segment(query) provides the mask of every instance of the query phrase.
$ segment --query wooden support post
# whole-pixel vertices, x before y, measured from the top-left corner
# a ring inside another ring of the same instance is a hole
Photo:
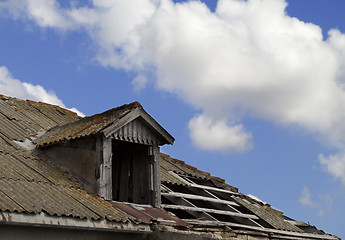
[[[99,179],[97,180],[98,194],[106,200],[111,200],[112,198],[112,139],[103,137],[104,138],[98,138],[96,144],[96,151],[102,154],[97,154],[100,159],[99,164]]]
[[[152,188],[152,196],[151,203],[153,207],[161,208],[161,192],[160,187],[161,183],[160,176],[160,150],[158,146],[153,144],[151,154],[152,152],[152,167],[151,174],[150,178],[152,182],[150,184]]]

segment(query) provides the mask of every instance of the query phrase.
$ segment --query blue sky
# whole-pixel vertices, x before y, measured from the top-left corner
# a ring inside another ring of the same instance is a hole
[[[177,4],[170,1],[76,1],[0,1],[0,93],[21,98],[48,102],[70,108],[75,108],[87,116],[133,101],[139,101],[149,113],[159,121],[176,139],[174,145],[163,147],[162,151],[223,179],[244,193],[254,195],[293,218],[307,222],[340,237],[345,237],[345,129],[343,125],[345,118],[345,93],[344,89],[345,71],[345,20],[342,14],[345,4],[343,0],[262,0],[240,1],[231,0],[195,2],[181,1]]]

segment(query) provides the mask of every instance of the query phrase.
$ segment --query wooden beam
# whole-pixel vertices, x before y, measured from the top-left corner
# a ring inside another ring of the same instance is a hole
[[[259,223],[250,218],[242,218],[233,216],[234,219],[242,224],[246,224],[251,225],[262,227]],[[212,193],[208,190],[204,188],[191,188],[192,192],[194,192],[198,190],[200,190],[205,194],[207,194],[207,196],[211,196],[213,199],[220,200],[225,200],[221,199],[214,194]],[[226,211],[230,210],[234,212],[241,213],[241,212],[232,205],[228,204],[226,204],[226,207],[221,207],[221,209]],[[209,203],[214,206],[218,209],[219,209],[219,206],[221,206],[217,201],[213,201]],[[187,178],[186,178],[192,185],[195,184],[191,179]],[[228,192],[218,191],[218,195],[220,193],[224,193],[228,194]],[[239,206],[241,205],[236,205]]]
[[[101,193],[100,188],[101,190],[101,182],[100,178],[101,164],[103,162],[102,147],[102,136],[97,135],[96,137],[95,150],[95,172],[96,184],[97,192],[98,196],[102,196]]]
[[[111,200],[112,198],[112,139],[103,137],[101,143],[101,147],[99,143],[95,146],[98,151],[101,149],[97,149],[97,148],[101,148],[102,150],[102,156],[100,160],[99,173],[100,176],[98,181],[97,184],[99,188],[98,189],[99,196],[103,197],[106,200]]]
[[[155,207],[160,208],[161,206],[161,191],[160,186],[161,182],[160,177],[160,151],[159,147],[154,145],[154,146],[151,147],[152,159],[152,170],[150,180],[151,178],[152,183],[150,183],[153,188],[152,191],[153,196],[152,198],[152,202],[151,204]]]
[[[181,219],[184,221],[190,224],[196,225],[211,226],[216,226],[214,227],[221,226],[227,226],[241,228],[254,230],[262,232],[279,234],[282,235],[300,237],[304,238],[319,239],[340,240],[337,237],[325,234],[302,233],[273,229],[245,225],[241,224],[226,222],[205,221],[200,220],[188,219]]]
[[[176,198],[172,196],[169,196],[169,194],[164,196],[169,199],[169,200],[177,205],[180,205],[187,206],[195,208],[196,206],[185,198]],[[202,219],[214,221],[218,221],[216,218],[209,214],[205,212],[185,211],[187,212],[191,215],[195,217],[197,219]],[[166,190],[169,192],[174,193],[172,190],[167,187],[164,186],[165,190]]]
[[[190,184],[190,187],[198,188],[203,189],[214,191],[222,192],[227,193],[234,195],[240,195],[240,194],[229,190],[218,188],[202,185],[197,184],[193,183],[194,184]]]
[[[184,198],[189,199],[200,200],[204,201],[217,203],[224,204],[228,205],[239,206],[238,204],[232,201],[228,201],[214,198],[206,197],[198,195],[188,194],[181,193],[175,192],[170,192],[168,193],[160,193],[164,196],[168,196]]]
[[[203,212],[212,213],[216,214],[232,216],[237,217],[248,218],[255,219],[259,219],[256,215],[239,213],[235,212],[221,210],[205,208],[194,207],[190,207],[178,205],[174,205],[162,204],[162,208],[175,209],[188,211]]]
[[[238,219],[240,223],[246,224],[251,225],[249,224],[254,224],[255,226],[262,227],[264,227],[259,224],[259,223],[254,220],[250,218],[248,219]],[[203,189],[204,192],[215,198],[221,200],[218,197],[207,190]],[[234,207],[230,205],[227,205],[229,208],[236,212],[241,213],[239,210]]]

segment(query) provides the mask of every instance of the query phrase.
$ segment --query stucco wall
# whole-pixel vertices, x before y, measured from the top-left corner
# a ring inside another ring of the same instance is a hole
[[[37,154],[46,156],[51,161],[56,163],[64,169],[81,180],[85,184],[85,188],[88,192],[95,193],[97,192],[96,167],[95,158],[95,138],[87,138],[83,139],[75,140],[60,144],[53,145],[39,150],[37,150]]]

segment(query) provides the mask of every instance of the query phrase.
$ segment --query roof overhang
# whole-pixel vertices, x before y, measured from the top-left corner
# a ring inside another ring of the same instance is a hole
[[[73,218],[65,216],[52,216],[42,212],[38,214],[26,214],[14,212],[0,212],[1,215],[0,224],[19,225],[41,227],[66,228],[78,229],[83,230],[92,230],[107,231],[122,232],[145,233],[151,232],[149,224],[137,224],[129,221],[125,222],[118,222],[110,221],[105,219],[101,220],[85,219]]]

